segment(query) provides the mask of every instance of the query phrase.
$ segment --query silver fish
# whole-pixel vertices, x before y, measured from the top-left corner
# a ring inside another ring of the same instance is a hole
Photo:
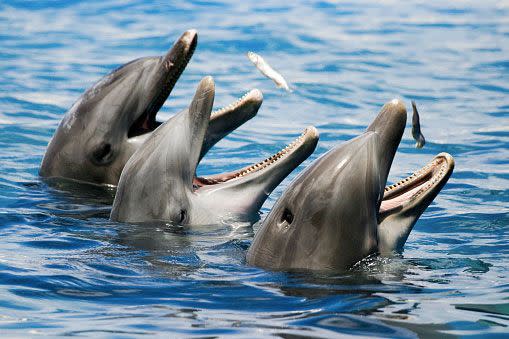
[[[422,148],[425,144],[425,139],[421,131],[420,126],[420,121],[419,114],[416,107],[415,101],[412,100],[411,102],[413,110],[412,125],[412,135],[413,137],[416,141],[416,148]]]
[[[281,74],[276,71],[259,55],[255,53],[250,51],[251,52],[247,52],[247,56],[252,63],[258,68],[260,72],[270,79],[272,79],[278,88],[283,88],[287,91],[291,91],[286,81]]]

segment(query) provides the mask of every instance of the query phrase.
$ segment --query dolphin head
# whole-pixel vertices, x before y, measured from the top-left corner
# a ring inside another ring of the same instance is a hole
[[[214,115],[210,113],[214,98],[214,84],[211,77],[206,77],[200,83],[189,109],[183,111],[160,126],[131,158],[126,165],[121,176],[111,215],[112,220],[136,222],[162,220],[182,224],[214,224],[230,218],[245,220],[251,219],[261,206],[271,191],[297,166],[310,155],[315,148],[318,137],[315,128],[310,128],[300,137],[286,148],[263,162],[232,172],[196,178],[196,169],[209,144],[207,134],[211,128],[215,128],[212,123]]]
[[[453,157],[446,153],[440,153],[434,157],[430,163],[418,170],[408,177],[401,180],[394,184],[384,187],[382,197],[378,204],[378,225],[377,229],[378,237],[378,252],[385,255],[397,252],[402,252],[405,243],[413,227],[418,219],[445,185],[453,171],[455,163]],[[405,124],[397,125],[393,118],[396,114],[391,112],[395,110],[404,113],[406,122],[406,109],[401,101],[395,99],[389,103],[385,105],[381,112],[368,128],[367,131],[374,131],[382,137],[381,143],[384,147],[385,166],[382,170],[383,184],[385,186],[393,159],[401,138]]]
[[[412,189],[405,190],[410,195],[404,195],[403,190],[397,195],[403,197],[392,204],[384,194],[389,191],[385,186],[392,162],[401,139],[406,123],[406,108],[400,100],[393,100],[385,105],[365,133],[331,150],[311,164],[291,183],[278,200],[259,229],[247,254],[247,263],[254,265],[274,269],[346,269],[368,255],[379,251],[379,240],[380,228],[400,229],[414,223],[446,181],[448,176],[435,177],[422,182],[422,188],[435,180],[443,182],[438,190],[422,192],[427,198],[418,202],[413,199]],[[400,212],[405,212],[398,206],[409,202],[413,206],[410,218],[398,216]],[[452,171],[447,161],[446,171]]]
[[[63,177],[95,183],[116,184],[123,167],[143,138],[144,133],[149,132],[157,127],[156,114],[170,93],[193,53],[197,42],[197,32],[191,29],[183,34],[165,56],[141,58],[130,62],[113,71],[100,80],[82,95],[65,115],[49,144],[41,165],[40,174],[45,177]]]
[[[127,63],[104,77],[84,93],[65,115],[48,146],[40,168],[40,175],[44,177],[62,177],[99,184],[117,185],[122,170],[126,162],[135,151],[161,123],[156,120],[157,113],[169,95],[193,54],[197,44],[197,31],[188,29],[165,55],[160,57],[145,57]],[[214,127],[207,136],[208,148],[231,131],[225,128],[224,121],[234,119],[241,123],[255,115],[262,99],[259,90],[253,90],[236,103],[222,110],[215,116]]]

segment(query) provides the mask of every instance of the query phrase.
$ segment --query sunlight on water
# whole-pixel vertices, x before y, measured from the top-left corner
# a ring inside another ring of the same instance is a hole
[[[293,2],[259,1],[227,1],[212,3],[197,1],[172,1],[170,5],[155,1],[28,1],[8,0],[0,3],[0,235],[0,332],[6,336],[71,335],[131,336],[172,332],[180,336],[305,336],[330,337],[338,334],[393,337],[505,334],[509,325],[509,230],[509,7],[505,1],[467,1],[443,3],[420,1]],[[192,27],[199,31],[199,43],[193,58],[158,117],[163,120],[187,106],[201,77],[212,74],[217,88],[215,108],[230,103],[251,88],[261,89],[265,100],[257,116],[212,149],[200,165],[199,173],[215,173],[233,170],[269,156],[301,133],[306,126],[315,125],[321,134],[315,153],[274,191],[262,209],[262,219],[292,178],[304,167],[333,146],[361,133],[384,103],[400,97],[409,109],[412,98],[418,104],[426,147],[415,150],[409,122],[388,180],[394,182],[420,167],[441,151],[454,155],[457,167],[448,184],[417,223],[400,258],[367,258],[347,274],[270,272],[245,265],[245,254],[259,225],[232,224],[190,229],[168,225],[130,225],[108,221],[114,189],[40,180],[37,173],[46,145],[62,117],[84,90],[115,67],[138,57],[163,54],[182,32]],[[277,88],[246,59],[246,51],[259,53],[290,82],[291,94]]]

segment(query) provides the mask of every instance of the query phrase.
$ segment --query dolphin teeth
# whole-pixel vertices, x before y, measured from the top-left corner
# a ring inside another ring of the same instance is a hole
[[[252,165],[248,167],[241,170],[232,177],[235,178],[239,178],[251,173],[259,171],[268,167],[280,160],[287,155],[291,154],[292,150],[304,141],[306,134],[310,131],[306,128],[303,133],[289,144],[278,152],[258,163]],[[246,93],[243,98],[248,96],[251,92]],[[242,98],[238,100],[239,103],[242,99]],[[220,112],[220,110],[215,112]],[[224,108],[221,110],[225,110]]]
[[[440,182],[445,175],[447,171],[447,162],[440,159],[434,159],[432,162],[425,166],[408,177],[402,180],[395,184],[385,187],[384,192],[389,192],[394,189],[402,185],[405,186],[411,185],[412,182],[415,182],[420,180],[424,180],[422,187],[409,198],[412,200],[417,198],[426,192],[432,187],[439,182]],[[428,176],[432,176],[431,177],[427,179]]]
[[[243,104],[246,99],[256,90],[250,90],[243,95],[235,101],[226,106],[216,110],[212,112],[212,115],[225,113],[226,111],[230,111],[237,108]]]

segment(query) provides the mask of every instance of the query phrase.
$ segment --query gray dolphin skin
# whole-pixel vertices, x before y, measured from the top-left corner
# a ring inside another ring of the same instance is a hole
[[[376,118],[362,135],[334,148],[315,161],[295,178],[277,201],[258,231],[247,253],[248,264],[275,270],[307,269],[312,270],[341,270],[346,269],[373,253],[389,254],[401,250],[414,224],[446,183],[453,170],[454,160],[449,154],[443,153],[436,156],[429,164],[405,179],[393,185],[385,187],[390,168],[405,127],[407,113],[403,103],[396,99],[384,105]]]
[[[175,84],[187,65],[197,45],[197,31],[187,30],[164,56],[142,58],[129,62],[105,76],[83,94],[65,115],[49,143],[39,171],[41,177],[62,177],[97,184],[117,185],[122,170],[129,158],[161,123],[156,120],[157,113],[171,92]],[[236,102],[211,114],[210,126],[205,137],[206,141],[202,150],[203,154],[219,140],[246,121],[255,116],[262,101],[262,93],[256,89],[249,92]]]
[[[237,171],[204,177],[196,177],[196,170],[207,142],[205,137],[211,125],[209,119],[214,98],[214,83],[211,77],[206,77],[200,83],[189,108],[176,115],[155,130],[142,146],[135,152],[126,165],[121,175],[110,218],[114,221],[139,222],[154,221],[167,221],[184,225],[194,225],[215,224],[233,220],[251,221],[258,216],[257,212],[272,190],[294,169],[314,151],[318,140],[318,133],[314,127],[307,127],[303,134],[285,148],[262,162],[243,168]]]

